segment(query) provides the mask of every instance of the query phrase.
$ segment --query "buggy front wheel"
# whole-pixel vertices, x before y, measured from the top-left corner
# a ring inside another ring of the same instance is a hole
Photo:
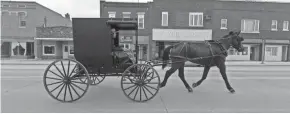
[[[137,102],[145,102],[150,100],[156,96],[159,90],[160,77],[159,76],[157,72],[151,65],[145,64],[134,64],[126,69],[123,74],[122,76],[121,83],[121,87],[125,95],[130,99]]]
[[[83,97],[86,92],[87,92],[89,87],[89,83],[83,83],[79,80],[82,79],[90,79],[88,72],[84,66],[79,62],[75,60],[71,59],[60,59],[62,60],[57,60],[53,62],[49,65],[45,71],[43,79],[43,82],[46,90],[51,97],[59,101],[64,102],[72,102],[78,100]],[[78,70],[74,70],[77,68],[78,66]]]

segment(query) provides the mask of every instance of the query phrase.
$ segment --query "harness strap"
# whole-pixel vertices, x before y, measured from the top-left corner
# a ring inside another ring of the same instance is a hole
[[[220,48],[222,52],[221,54],[225,54],[223,55],[228,56],[228,53],[224,46],[223,46],[221,42],[217,41],[215,41],[218,45]]]
[[[205,43],[209,46],[209,48],[212,58],[209,64],[210,66],[212,63],[214,55],[212,50],[212,46],[210,42],[206,41]]]

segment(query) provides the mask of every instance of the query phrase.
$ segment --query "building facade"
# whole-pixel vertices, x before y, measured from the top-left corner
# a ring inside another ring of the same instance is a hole
[[[150,47],[150,38],[149,38],[151,31],[149,22],[149,11],[150,3],[129,3],[111,2],[107,2],[103,0],[101,0],[100,3],[100,17],[103,18],[134,18],[138,19],[138,28],[139,26],[138,33],[138,42],[139,52],[138,56],[140,60],[149,60],[151,55],[150,54],[152,47]],[[134,31],[120,31],[119,35],[120,41],[120,45],[123,46],[123,49],[128,50],[136,51],[135,48],[135,44],[136,40]]]
[[[229,55],[227,60],[243,60],[250,61],[248,60],[259,61],[263,60],[268,61],[289,61],[290,45],[290,31],[289,33],[290,10],[289,3],[276,3],[233,1],[203,0],[155,0],[152,4],[152,9],[150,9],[150,13],[152,28],[152,34],[151,38],[153,41],[153,55],[160,58],[165,47],[174,43],[182,41],[195,41],[214,40],[219,39],[227,34],[231,31],[241,31],[241,35],[245,38],[244,44],[246,51],[238,53],[234,48],[229,49]]]
[[[52,10],[47,8],[42,5],[35,2],[13,1],[1,1],[1,14],[2,12],[1,21],[1,57],[22,58],[34,58],[38,48],[37,43],[34,39],[35,39],[36,35],[36,27],[46,26],[44,27],[53,26],[71,26],[71,20],[64,17],[60,14]]]
[[[213,32],[212,27],[213,26],[211,18],[212,11],[212,7],[215,1],[213,0],[155,0],[152,4],[152,8],[150,9],[151,25],[152,33],[151,38],[152,40],[153,54],[152,58],[160,58],[163,54],[163,50],[168,46],[181,41],[194,41],[198,42],[206,40],[213,40],[212,36]]]
[[[232,49],[229,50],[229,60],[245,60],[260,61],[264,59],[266,61],[289,61],[290,47],[290,34],[289,30],[290,12],[290,3],[257,2],[232,1],[219,1],[214,5],[214,9],[212,14],[213,26],[213,38],[219,38],[230,31],[235,30],[241,30],[241,35],[245,38],[244,45],[246,50],[242,53],[238,53],[236,50]]]
[[[36,36],[35,40],[37,43],[37,50],[35,54],[36,58],[47,59],[59,59],[74,58],[74,51],[72,27],[60,26],[55,26],[53,27],[37,27],[36,30]]]

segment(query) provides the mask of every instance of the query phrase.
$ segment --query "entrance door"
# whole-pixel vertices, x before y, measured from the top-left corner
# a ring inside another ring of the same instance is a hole
[[[68,49],[68,45],[63,45],[63,59],[69,58],[68,57],[69,54]]]
[[[250,50],[250,59],[251,61],[255,61],[255,47],[251,47]]]
[[[286,46],[282,46],[282,61],[287,61],[287,54],[288,50],[287,49],[288,47]]]

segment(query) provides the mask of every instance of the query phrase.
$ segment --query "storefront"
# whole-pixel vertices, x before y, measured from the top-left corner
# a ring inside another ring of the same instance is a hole
[[[70,27],[63,27],[59,26],[61,27],[39,27],[35,30],[37,30],[37,34],[35,39],[34,37],[35,46],[34,51],[35,49],[35,58],[38,59],[57,59],[74,58],[74,50],[72,34],[72,28]]]
[[[155,58],[159,58],[162,57],[163,53],[163,50],[168,46],[172,45],[181,41],[199,41],[212,40],[212,30],[210,29],[153,29],[153,32],[152,39],[155,43],[153,54]]]
[[[1,57],[4,58],[13,58],[24,59],[33,58],[34,56],[34,42],[33,37],[1,37]]]

